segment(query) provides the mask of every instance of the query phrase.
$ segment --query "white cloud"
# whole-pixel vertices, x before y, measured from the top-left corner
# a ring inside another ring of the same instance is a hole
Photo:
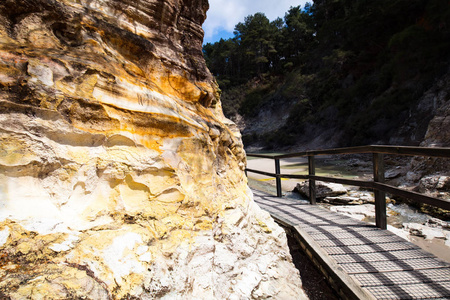
[[[223,30],[232,33],[235,25],[239,22],[243,22],[245,17],[258,12],[263,12],[271,21],[279,17],[283,18],[285,14],[291,6],[296,6],[301,5],[303,8],[307,0],[223,0],[209,0],[210,8],[207,14],[207,18],[203,26],[205,33],[205,40],[214,40],[214,36],[218,34],[219,31]]]

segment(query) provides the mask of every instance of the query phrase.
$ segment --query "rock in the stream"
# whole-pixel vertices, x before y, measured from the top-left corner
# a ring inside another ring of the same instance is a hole
[[[206,67],[202,54],[203,23],[208,7],[208,0],[1,0],[0,8],[0,298],[5,299],[296,299],[305,299],[298,272],[291,260],[284,231],[254,203],[244,174],[245,156],[240,134],[222,112],[217,85]]]
[[[349,196],[359,198],[362,204],[369,203],[375,203],[373,192],[364,191],[360,190],[350,190],[348,194]]]
[[[447,236],[450,232],[441,228],[431,227],[422,224],[414,223],[404,223],[403,226],[411,235],[419,236],[423,237],[427,240],[432,240],[433,238],[446,239]]]
[[[375,216],[375,209],[374,205],[370,204],[363,204],[365,205],[349,206],[334,206],[330,207],[330,210],[336,212],[348,215],[355,219],[362,220],[366,218],[366,217],[370,217],[374,218]]]
[[[323,203],[324,202],[337,205],[358,205],[370,203],[368,204],[374,204],[375,202],[374,195],[373,197],[373,192],[362,191],[358,190],[349,190],[347,194],[345,194],[333,197],[327,197],[323,199]],[[387,204],[388,203],[392,200],[388,197],[386,197]]]
[[[318,198],[333,197],[345,194],[349,191],[341,184],[324,182],[320,181],[316,181],[316,197]],[[301,194],[301,195],[309,198],[309,185],[308,180],[304,182],[298,183],[294,190],[295,191]]]
[[[420,178],[416,187],[414,187],[414,191],[425,194],[435,197],[443,199],[448,199],[450,196],[450,176],[439,174],[435,174],[433,175],[428,175]]]
[[[431,176],[426,176],[420,179],[418,187],[418,190],[422,193],[436,190],[441,191],[450,191],[450,176],[438,175],[429,175]]]
[[[342,196],[330,197],[325,197],[323,200],[323,202],[339,205],[359,205],[367,202],[358,197],[354,197],[345,195],[340,195]]]
[[[391,169],[385,172],[385,179],[387,180],[396,178],[400,177],[403,173],[402,170],[396,169]]]
[[[434,227],[440,227],[447,230],[450,230],[450,223],[449,221],[445,221],[437,218],[432,217],[428,217],[428,219],[426,223],[427,226]]]

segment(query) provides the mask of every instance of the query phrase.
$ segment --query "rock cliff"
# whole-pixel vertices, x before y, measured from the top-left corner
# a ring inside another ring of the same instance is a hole
[[[433,116],[429,122],[425,136],[420,146],[427,147],[450,147],[450,131],[447,129],[450,128],[450,70],[443,78],[435,83],[432,89],[429,90],[419,103],[433,111]],[[408,184],[416,185],[415,190],[422,193],[427,193],[438,198],[448,199],[450,195],[450,178],[448,175],[450,167],[450,160],[443,158],[436,158],[414,157],[409,164],[409,171],[403,180]]]
[[[62,299],[69,298],[98,299],[240,299],[273,297],[287,299],[304,297],[297,271],[292,264],[283,230],[255,205],[244,174],[245,158],[239,131],[223,116],[215,82],[206,67],[201,52],[203,33],[201,27],[208,8],[208,0],[2,0],[0,7],[0,298],[5,299]]]

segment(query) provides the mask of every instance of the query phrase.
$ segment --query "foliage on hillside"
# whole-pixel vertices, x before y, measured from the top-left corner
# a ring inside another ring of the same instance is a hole
[[[307,4],[304,8],[292,7],[283,18],[271,22],[261,13],[246,17],[244,21],[236,25],[233,38],[204,46],[203,51],[207,64],[223,91],[223,107],[228,117],[238,112],[246,118],[257,117],[260,109],[268,103],[289,103],[289,116],[284,127],[272,133],[270,138],[266,140],[266,146],[286,144],[288,140],[301,135],[307,127],[325,128],[329,126],[337,126],[343,133],[342,146],[366,144],[385,140],[399,127],[421,95],[441,76],[449,70],[450,54],[450,1],[446,0],[315,0],[313,4]]]

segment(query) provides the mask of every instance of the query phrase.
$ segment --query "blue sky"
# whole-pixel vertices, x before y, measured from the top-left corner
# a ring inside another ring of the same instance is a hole
[[[296,6],[301,5],[302,9],[306,2],[312,2],[312,0],[307,1],[305,0],[209,0],[210,8],[207,14],[207,18],[203,26],[205,33],[204,43],[215,42],[223,38],[225,39],[233,36],[234,26],[239,22],[243,22],[245,17],[260,12],[264,13],[271,21],[279,17],[283,18],[285,13],[292,6]]]

